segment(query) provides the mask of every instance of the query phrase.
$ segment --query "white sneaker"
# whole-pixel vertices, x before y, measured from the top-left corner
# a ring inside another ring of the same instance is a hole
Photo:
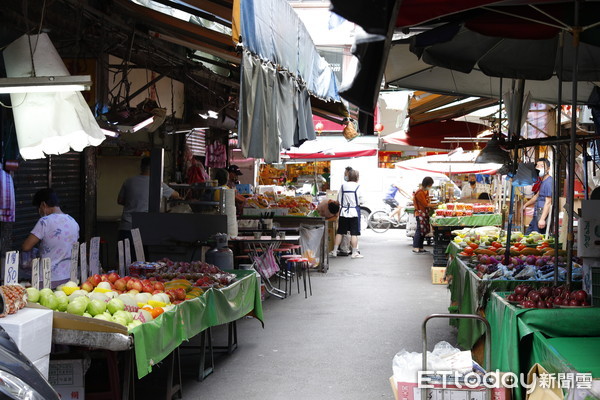
[[[351,256],[352,259],[360,258],[364,258],[364,256],[358,252],[354,253]]]
[[[332,251],[330,252],[329,253],[329,257],[333,257],[333,258],[337,257],[337,251]]]

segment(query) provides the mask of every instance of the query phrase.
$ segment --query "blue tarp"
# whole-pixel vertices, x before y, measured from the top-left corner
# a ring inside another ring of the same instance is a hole
[[[242,0],[240,8],[242,31],[242,40],[244,48],[257,55],[261,58],[282,67],[306,83],[306,87],[310,93],[322,99],[339,101],[338,86],[335,76],[329,65],[318,53],[306,28],[286,0]]]

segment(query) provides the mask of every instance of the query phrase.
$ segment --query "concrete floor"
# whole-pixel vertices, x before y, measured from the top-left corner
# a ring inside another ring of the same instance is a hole
[[[244,319],[238,322],[239,347],[233,354],[216,357],[215,372],[199,383],[188,373],[194,369],[187,356],[183,360],[183,399],[286,399],[347,400],[394,399],[388,380],[392,373],[392,359],[397,352],[403,349],[421,352],[421,324],[424,317],[433,313],[445,313],[449,304],[449,292],[445,285],[431,285],[430,271],[432,255],[412,255],[411,243],[403,230],[391,230],[384,234],[377,234],[367,230],[360,239],[360,246],[364,259],[340,257],[331,260],[329,273],[312,273],[313,296],[305,300],[303,292],[282,300],[270,298],[263,303],[265,323],[264,330],[256,319]],[[455,332],[446,321],[432,321],[429,327],[431,347],[441,339],[455,344]],[[216,328],[214,341],[219,344],[226,340],[225,331]]]

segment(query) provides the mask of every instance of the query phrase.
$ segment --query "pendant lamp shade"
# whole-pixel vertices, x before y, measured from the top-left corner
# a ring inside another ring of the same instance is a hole
[[[489,163],[502,164],[507,164],[511,161],[509,152],[505,150],[501,147],[501,140],[498,135],[499,134],[494,134],[490,140],[487,144],[484,149],[481,150],[474,163],[481,164]]]
[[[49,154],[62,154],[70,150],[81,151],[86,147],[99,145],[105,138],[88,105],[79,91],[38,92],[10,93],[20,154],[25,159],[35,159],[44,158]],[[3,54],[7,78],[58,77],[71,76],[46,33],[39,35],[24,35],[6,47]]]

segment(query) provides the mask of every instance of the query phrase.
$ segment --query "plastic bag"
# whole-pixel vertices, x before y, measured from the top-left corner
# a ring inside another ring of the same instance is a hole
[[[302,256],[308,259],[311,266],[312,267],[318,266],[322,258],[321,253],[321,243],[324,231],[324,226],[320,225],[307,225],[301,224],[299,229],[300,235],[300,243]]]
[[[427,370],[432,371],[457,371],[464,373],[471,371],[473,367],[473,364],[470,351],[461,351],[443,340],[436,344],[432,352],[427,352]],[[396,354],[393,360],[393,367],[394,379],[398,382],[417,383],[417,372],[422,370],[422,353],[410,352],[403,350]]]
[[[514,276],[515,279],[520,280],[527,280],[535,276],[536,276],[536,271],[537,273],[535,266],[527,265],[520,272]]]

